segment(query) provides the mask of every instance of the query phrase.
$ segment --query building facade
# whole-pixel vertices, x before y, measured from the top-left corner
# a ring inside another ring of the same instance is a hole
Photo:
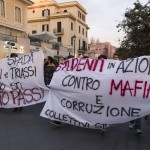
[[[61,43],[63,46],[68,48],[68,52],[73,55],[77,56],[87,54],[88,40],[88,31],[89,27],[86,23],[86,17],[87,13],[84,7],[81,6],[78,2],[74,1],[70,2],[58,3],[54,0],[32,0],[35,4],[31,6],[28,7],[28,14],[29,18],[28,19],[28,31],[30,35],[45,33],[54,34],[57,38],[57,42]]]
[[[27,35],[27,6],[32,5],[33,3],[32,1],[28,0],[0,0],[0,41],[0,58],[6,57],[10,52],[20,53],[22,54],[27,53],[29,52],[29,48],[30,42]],[[16,45],[12,46],[7,45],[8,41],[15,43],[15,44]]]
[[[101,42],[103,43],[100,42],[98,43],[89,44],[88,49],[88,55],[92,58],[96,58],[100,55],[103,54],[107,56],[108,58],[112,58],[114,53],[115,53],[115,52],[117,48],[114,46],[109,42]]]

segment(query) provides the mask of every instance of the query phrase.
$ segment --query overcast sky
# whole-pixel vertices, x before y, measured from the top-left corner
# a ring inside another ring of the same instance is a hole
[[[85,8],[88,14],[87,15],[86,21],[90,29],[88,33],[89,39],[91,39],[91,37],[95,37],[93,38],[98,39],[102,42],[106,42],[104,41],[110,42],[115,46],[119,46],[120,42],[119,43],[119,39],[122,39],[123,35],[123,33],[119,32],[119,34],[116,27],[118,24],[118,23],[122,21],[124,17],[124,14],[127,8],[133,8],[133,3],[137,1],[135,0],[75,0],[77,1]],[[55,0],[59,3],[64,2],[74,1],[72,0]],[[145,4],[149,1],[147,0],[138,0],[143,4]]]

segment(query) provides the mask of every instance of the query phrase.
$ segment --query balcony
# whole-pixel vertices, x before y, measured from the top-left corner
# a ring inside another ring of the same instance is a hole
[[[57,29],[54,29],[53,32],[55,35],[64,35],[64,28],[60,28],[62,29],[58,31]]]
[[[77,50],[80,51],[87,52],[87,48],[83,47],[81,47]]]

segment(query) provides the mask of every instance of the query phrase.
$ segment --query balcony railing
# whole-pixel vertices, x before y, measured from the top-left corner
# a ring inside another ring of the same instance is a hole
[[[81,47],[77,50],[80,51],[87,51],[87,48],[83,47]]]
[[[64,28],[60,28],[62,29],[59,31],[56,29],[53,30],[53,33],[56,35],[63,35],[64,33]]]

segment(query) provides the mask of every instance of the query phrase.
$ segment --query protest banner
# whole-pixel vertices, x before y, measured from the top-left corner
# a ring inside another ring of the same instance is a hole
[[[43,117],[82,127],[98,129],[110,126],[111,125],[118,124],[130,121],[144,116],[150,113],[150,56],[144,56],[128,60],[118,61],[108,59],[106,60],[91,59],[77,58],[66,60],[64,64],[59,65],[56,72],[55,72],[52,80],[50,86],[49,96],[42,111],[40,115]]]
[[[48,92],[48,88],[46,87],[44,83],[43,66],[43,61],[44,57],[42,52],[40,50],[39,52],[35,52],[28,55],[24,55],[17,57],[14,58],[8,57],[0,60],[0,108],[6,108],[21,107],[31,105],[38,103],[43,102],[46,100],[46,96]]]

